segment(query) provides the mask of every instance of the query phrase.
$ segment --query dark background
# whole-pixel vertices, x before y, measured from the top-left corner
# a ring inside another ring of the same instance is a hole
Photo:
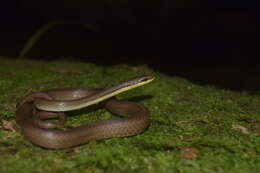
[[[211,85],[222,88],[241,91],[245,90],[258,95],[260,67],[258,63],[259,54],[259,28],[260,20],[259,3],[254,1],[216,0],[152,0],[109,0],[103,1],[99,0],[57,1],[30,0],[24,1],[12,0],[0,1],[0,54],[14,58],[18,57],[19,52],[33,33],[45,24],[55,21],[61,23],[44,34],[40,40],[32,48],[26,56],[35,59],[42,59],[49,60],[65,58],[75,61],[89,61],[99,64],[107,65],[125,63],[136,65],[146,65],[166,74],[183,77],[199,84]],[[91,27],[84,27],[86,25]]]

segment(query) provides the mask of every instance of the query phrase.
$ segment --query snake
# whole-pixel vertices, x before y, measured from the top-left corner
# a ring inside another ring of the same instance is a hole
[[[17,105],[16,116],[16,121],[20,128],[23,136],[32,143],[43,148],[58,149],[73,147],[88,143],[89,141],[116,137],[134,136],[144,131],[149,125],[149,120],[150,112],[144,105],[136,102],[124,100],[120,100],[114,97],[121,93],[146,84],[152,81],[155,77],[148,75],[144,76],[132,78],[112,86],[103,89],[99,88],[61,88],[51,89],[35,92],[23,97]],[[59,128],[63,126],[66,120],[66,116],[65,112],[88,108],[97,105],[105,107],[109,112],[121,116],[115,118],[104,120],[100,120],[87,124],[82,125],[75,127],[63,129]],[[59,118],[59,120],[55,122],[45,121],[47,119],[51,119],[54,118]]]

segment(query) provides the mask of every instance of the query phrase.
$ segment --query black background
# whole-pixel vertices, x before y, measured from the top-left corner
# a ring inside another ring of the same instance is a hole
[[[24,1],[7,0],[0,2],[0,55],[5,55],[14,58],[18,57],[19,52],[33,33],[45,24],[55,21],[61,23],[44,34],[27,56],[33,59],[53,60],[66,57],[73,61],[88,61],[105,65],[126,63],[136,65],[146,65],[166,74],[184,77],[196,83],[216,86],[221,88],[237,90],[245,90],[256,95],[260,86],[259,79],[260,71],[258,61],[259,55],[259,28],[260,18],[259,5],[258,1],[212,0],[185,0],[120,0],[109,0],[103,1],[99,0],[57,1],[30,0]],[[84,27],[86,25],[92,27]]]

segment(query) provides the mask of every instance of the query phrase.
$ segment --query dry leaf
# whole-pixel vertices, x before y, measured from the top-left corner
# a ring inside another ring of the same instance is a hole
[[[245,135],[250,135],[250,133],[247,128],[241,125],[235,124],[233,124],[232,127],[233,129],[238,131]]]
[[[2,122],[2,127],[7,130],[9,130],[13,132],[16,132],[16,130],[13,123],[10,121],[8,121],[3,119]]]
[[[196,148],[192,147],[183,147],[182,149],[181,147],[182,156],[184,159],[191,160],[196,158],[197,156],[198,150]]]
[[[251,124],[256,122],[257,120],[255,118],[251,117],[241,117],[237,120],[244,121]]]
[[[194,136],[189,138],[184,138],[183,141],[188,142],[192,142],[192,141],[200,139],[200,137],[198,136]]]
[[[255,132],[259,134],[260,134],[260,123],[258,122],[259,123],[255,123],[253,127],[254,132]]]
[[[66,152],[67,156],[71,157],[69,156],[73,156],[77,154],[77,152],[73,151],[67,153]]]
[[[243,117],[238,120],[244,121],[250,124],[252,127],[253,132],[258,133],[260,133],[260,120],[259,122],[256,118],[252,117]]]

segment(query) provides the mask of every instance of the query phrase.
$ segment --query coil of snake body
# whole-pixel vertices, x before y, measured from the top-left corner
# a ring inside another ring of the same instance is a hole
[[[130,136],[138,134],[148,127],[149,123],[149,110],[143,105],[135,102],[119,100],[113,97],[116,95],[123,92],[151,82],[155,78],[151,76],[142,76],[125,81],[111,87],[105,89],[83,88],[75,88],[53,89],[33,93],[25,97],[17,104],[16,119],[17,123],[21,126],[21,131],[24,137],[33,143],[42,147],[55,149],[72,147],[87,143],[92,140],[116,137]],[[107,120],[101,120],[88,124],[64,130],[56,129],[56,127],[62,126],[65,122],[66,115],[63,113],[66,111],[70,111],[79,109],[96,104],[102,102],[103,102],[106,109],[115,114],[126,116],[127,117]],[[58,116],[60,118],[58,123],[53,123],[42,120],[46,119],[57,118]]]

